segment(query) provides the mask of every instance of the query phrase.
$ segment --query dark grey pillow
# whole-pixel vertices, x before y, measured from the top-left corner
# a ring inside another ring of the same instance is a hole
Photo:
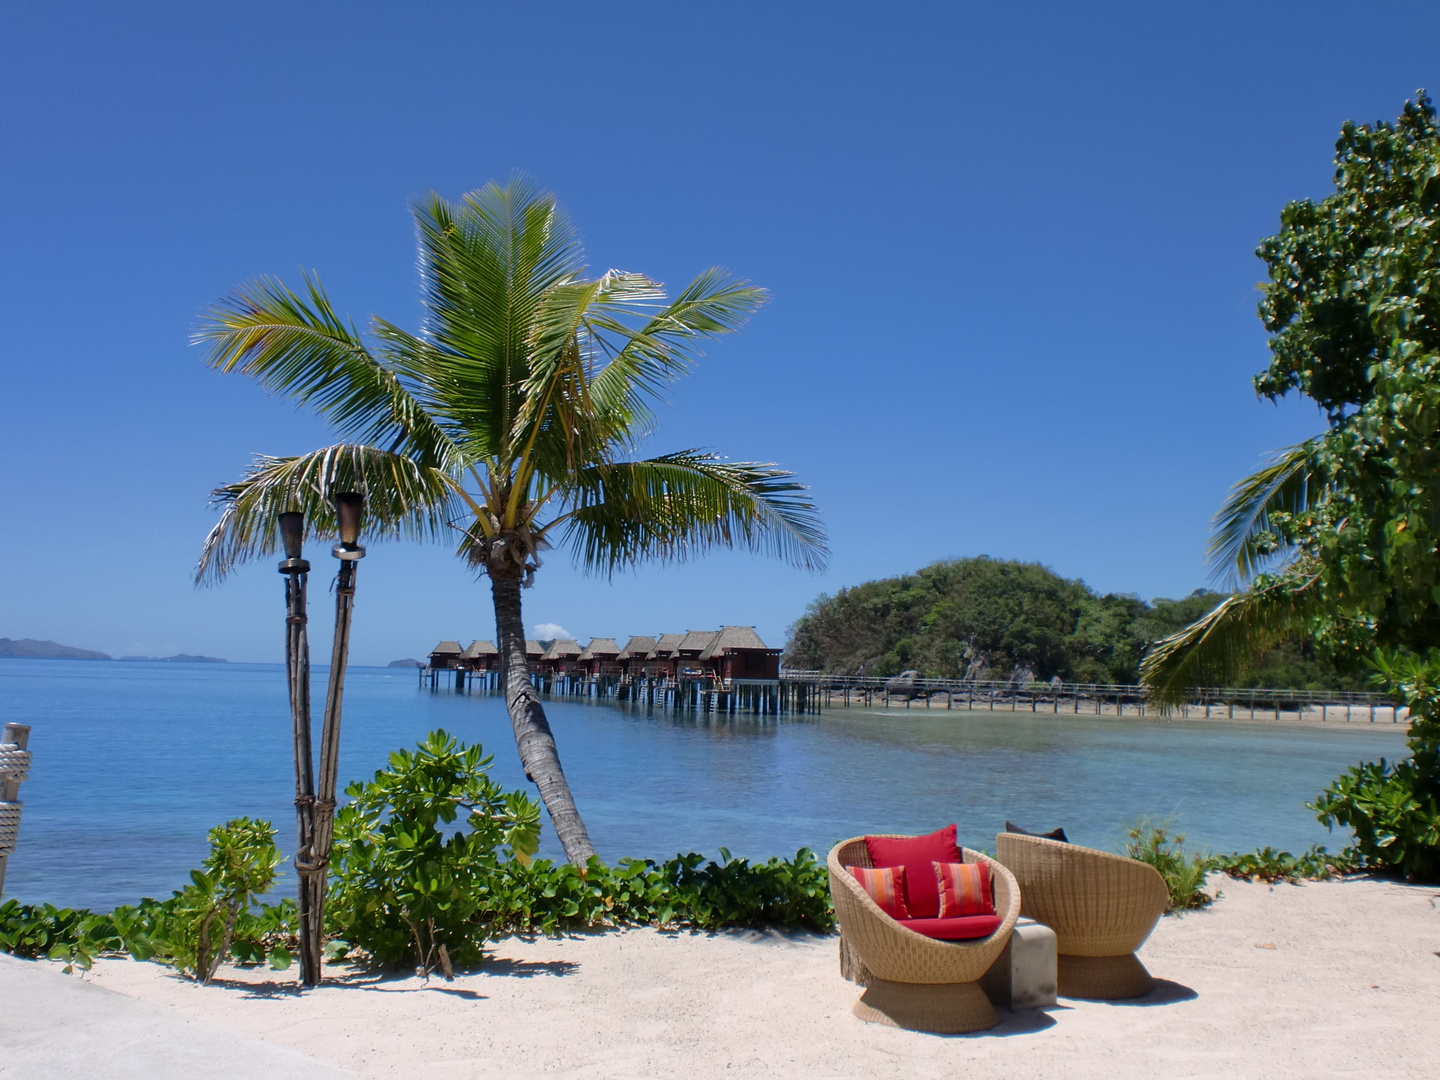
[[[1005,824],[1005,832],[1017,834],[1069,843],[1063,827],[1058,827],[1047,832],[1036,832],[1016,825],[1008,819]]]

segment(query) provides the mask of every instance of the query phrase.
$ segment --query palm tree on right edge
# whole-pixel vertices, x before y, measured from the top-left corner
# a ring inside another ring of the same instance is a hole
[[[626,458],[654,427],[649,404],[693,363],[700,340],[736,330],[765,300],[764,290],[711,269],[670,300],[651,278],[613,270],[587,280],[577,235],[551,194],[521,181],[489,185],[453,203],[433,195],[415,204],[425,313],[418,335],[375,317],[366,336],[337,316],[317,279],[307,276],[303,295],[268,277],[238,288],[207,312],[196,336],[213,368],[246,373],[269,389],[308,405],[334,426],[343,441],[297,457],[258,456],[240,480],[212,493],[222,515],[205,543],[196,578],[217,581],[238,564],[276,551],[276,515],[300,510],[316,536],[336,535],[332,495],[353,490],[366,495],[367,535],[435,539],[459,533],[458,554],[490,579],[506,701],[522,766],[539,790],[568,860],[583,865],[595,852],[566,780],[545,711],[530,681],[520,597],[549,546],[568,546],[583,569],[608,574],[646,560],[681,561],[712,547],[744,547],[810,570],[823,566],[827,552],[818,513],[793,474],[770,464],[728,461],[694,448],[638,460]]]
[[[1140,675],[1148,695],[1163,707],[1181,704],[1193,687],[1230,685],[1271,648],[1309,629],[1313,620],[1327,610],[1321,592],[1318,567],[1312,554],[1279,544],[1271,530],[1272,515],[1305,513],[1329,490],[1315,463],[1315,440],[1308,440],[1276,453],[1270,464],[1236,484],[1216,518],[1209,547],[1212,576],[1243,586],[1201,619],[1161,641],[1142,661]]]

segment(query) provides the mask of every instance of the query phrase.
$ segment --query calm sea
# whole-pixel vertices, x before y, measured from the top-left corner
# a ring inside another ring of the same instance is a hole
[[[1173,817],[1192,842],[1219,852],[1271,845],[1298,851],[1315,842],[1342,847],[1303,806],[1332,778],[1355,761],[1404,755],[1403,731],[1388,725],[1282,726],[953,711],[851,709],[775,722],[626,710],[607,705],[554,702],[547,706],[572,786],[601,857],[668,857],[682,850],[766,857],[809,846],[822,852],[838,838],[873,831],[916,832],[958,821],[962,843],[988,848],[1007,817],[1035,829],[1063,825],[1075,842],[1109,848],[1121,838],[1123,823],[1142,815]],[[288,711],[281,665],[0,660],[0,720],[32,724],[33,770],[21,793],[25,804],[18,850],[10,861],[4,892],[26,901],[103,909],[175,890],[204,855],[207,828],[240,814],[270,818],[288,855],[293,849],[293,786]],[[494,775],[508,787],[524,785],[503,706],[497,698],[418,688],[413,670],[352,668],[346,683],[341,782],[371,775],[392,751],[440,727],[495,754]],[[324,700],[324,672],[316,672],[315,713]],[[547,823],[546,854],[558,852]]]

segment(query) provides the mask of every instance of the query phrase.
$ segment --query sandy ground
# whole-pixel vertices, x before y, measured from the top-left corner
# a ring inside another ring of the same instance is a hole
[[[231,969],[210,989],[186,983],[156,964],[103,960],[89,977],[96,985],[175,1010],[180,1016],[307,1053],[363,1077],[676,1077],[1077,1077],[1440,1077],[1440,890],[1365,879],[1272,887],[1221,879],[1222,899],[1206,911],[1164,919],[1140,954],[1160,984],[1148,999],[1112,1004],[1068,1000],[1046,1011],[1005,1013],[994,1031],[961,1037],[934,1037],[860,1022],[849,1013],[858,990],[838,976],[835,938],[752,933],[670,934],[647,930],[499,941],[483,971],[448,982],[337,971],[335,983],[301,996],[290,973]]]

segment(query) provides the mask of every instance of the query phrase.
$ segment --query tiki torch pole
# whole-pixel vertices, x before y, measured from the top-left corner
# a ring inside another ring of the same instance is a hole
[[[315,876],[314,920],[322,926],[327,880],[327,869],[332,846],[342,705],[355,586],[356,564],[366,553],[358,541],[364,497],[355,493],[339,493],[334,498],[341,542],[331,550],[340,563],[336,586],[336,612],[335,629],[322,730],[312,849],[314,860],[319,868]]]
[[[293,732],[296,794],[297,840],[295,863],[298,879],[297,897],[301,985],[317,986],[321,978],[320,957],[322,929],[316,919],[314,878],[318,869],[313,854],[315,827],[315,798],[310,703],[310,684],[306,589],[310,563],[301,557],[304,529],[303,513],[280,513],[279,524],[286,557],[278,568],[286,577],[286,663]]]

